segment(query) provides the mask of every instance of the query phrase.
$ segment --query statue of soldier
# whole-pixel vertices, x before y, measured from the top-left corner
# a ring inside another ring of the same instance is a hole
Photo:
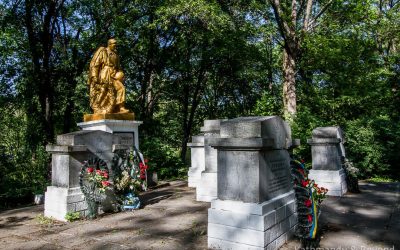
[[[128,113],[130,111],[125,108],[125,88],[123,84],[124,75],[120,68],[119,58],[116,51],[117,41],[114,39],[108,39],[108,47],[100,47],[95,53],[90,63],[89,74],[90,96],[90,105],[93,110],[94,114],[124,113]]]

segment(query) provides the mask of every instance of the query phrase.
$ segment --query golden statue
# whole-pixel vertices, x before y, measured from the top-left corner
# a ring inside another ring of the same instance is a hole
[[[97,49],[90,63],[89,72],[89,77],[88,81],[90,86],[90,105],[94,113],[93,115],[85,115],[84,120],[86,121],[111,118],[114,119],[133,120],[133,113],[129,113],[129,110],[125,108],[125,88],[123,84],[124,77],[124,73],[121,71],[120,66],[119,58],[116,50],[117,42],[115,39],[108,39],[108,47],[101,47]]]

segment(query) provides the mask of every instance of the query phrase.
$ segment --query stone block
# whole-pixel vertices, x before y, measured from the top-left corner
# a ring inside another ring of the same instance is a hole
[[[290,159],[288,152],[285,150],[261,151],[226,151],[220,150],[218,153],[218,198],[224,200],[237,200],[245,202],[261,203],[291,190]]]
[[[309,173],[309,178],[315,180],[315,181],[319,186],[324,187],[328,189],[328,191],[327,195],[334,196],[343,196],[347,191],[347,186],[345,173],[343,169],[338,170],[334,171],[330,170],[317,170],[311,169]]]
[[[287,241],[290,229],[290,223],[295,222],[292,216],[294,212],[294,203],[295,195],[292,189],[290,170],[290,157],[287,150],[292,147],[292,142],[290,128],[281,118],[274,116],[268,117],[243,117],[221,122],[220,129],[220,137],[205,138],[205,143],[218,150],[218,199],[211,201],[211,206],[209,210],[208,233],[209,247],[223,249],[277,249]]]
[[[196,200],[199,201],[210,202],[215,199],[217,198],[217,173],[212,173],[202,172],[201,175],[200,185],[197,185],[196,194]]]
[[[318,127],[312,131],[312,137],[315,138],[338,138],[342,140],[344,140],[343,132],[341,128],[336,126],[332,126],[330,127]]]
[[[282,206],[276,209],[276,222],[278,223],[285,219],[286,217],[286,205]]]
[[[62,221],[66,221],[65,216],[68,212],[72,212],[81,211],[83,207],[84,207],[86,203],[81,192],[79,188],[68,188],[62,187],[48,186],[45,194],[45,198],[44,215],[47,217],[51,217],[58,220]]]
[[[242,117],[225,121],[221,123],[221,128],[220,132],[221,138],[266,138],[273,139],[273,148],[278,149],[287,149],[291,146],[292,142],[291,135],[291,130],[287,123],[277,116],[267,116],[263,117]]]
[[[229,211],[213,209],[209,209],[208,214],[208,223],[219,224],[239,228],[245,229],[249,229],[259,231],[265,231],[270,228],[276,224],[275,211],[271,211],[270,213],[263,215],[256,215]]]
[[[225,119],[217,119],[215,120],[205,120],[204,122],[204,126],[200,128],[200,131],[205,133],[207,134],[212,133],[219,134],[220,128],[221,121],[222,122],[227,120]]]
[[[276,216],[277,210],[273,209],[266,213],[260,214],[254,214],[250,212],[254,211],[259,212],[263,211],[266,204],[244,203],[234,202],[219,200],[214,200],[211,207],[208,212],[208,236],[210,248],[227,249],[231,249],[231,247],[238,247],[238,249],[253,249],[250,247],[256,247],[256,249],[268,249],[270,248],[277,249],[288,240],[292,234],[290,232],[291,228],[290,224],[295,222],[294,214],[289,214],[280,221],[277,221]],[[282,211],[290,211],[286,206],[291,206],[294,202],[294,195],[288,194],[275,201],[275,206]],[[290,200],[284,199],[288,197],[292,198]],[[253,209],[257,207],[259,209]],[[226,211],[224,208],[228,208]]]
[[[205,159],[204,140],[204,136],[193,136],[192,139],[192,143],[188,143],[187,145],[191,148],[191,165],[188,172],[188,186],[191,187],[197,187],[198,183],[200,183],[201,178],[201,174],[205,169]]]
[[[263,250],[266,248],[262,247],[258,247],[244,244],[237,243],[230,241],[220,240],[222,239],[210,238],[209,236],[208,240],[208,244],[209,248],[214,249],[220,249],[239,250]]]
[[[216,174],[218,167],[218,153],[217,149],[214,148],[209,145],[209,142],[210,138],[205,137],[205,144],[204,148],[205,158],[205,172],[215,172]]]
[[[275,210],[283,205],[292,203],[295,198],[295,194],[293,190],[291,191],[273,198],[273,199],[264,202],[260,204],[254,203],[247,203],[240,201],[224,200],[216,199],[211,202],[211,208],[222,210],[231,211],[236,212],[234,211],[239,211],[243,213],[246,213],[258,215],[263,215],[268,213],[271,211]]]
[[[289,218],[289,222],[290,228],[293,228],[296,224],[297,226],[298,220],[297,213],[292,214]]]
[[[340,148],[339,143],[321,144],[323,145],[311,143],[310,142],[309,140],[309,144],[313,146],[311,147],[312,155],[312,169],[319,170],[340,170],[342,167],[342,159],[340,155],[339,156]]]
[[[80,127],[85,131],[101,131],[106,132],[111,134],[116,133],[122,133],[126,135],[130,134],[133,135],[133,139],[135,147],[139,149],[139,126],[143,123],[142,121],[124,120],[99,120],[95,121],[83,122],[76,124]],[[122,143],[114,143],[117,144],[124,144]]]
[[[220,239],[227,241],[232,241],[238,243],[249,245],[257,247],[263,247],[266,245],[264,231],[249,230],[218,224],[208,223],[208,228],[207,232],[210,237]]]
[[[315,170],[341,170],[343,161],[346,157],[344,145],[343,144],[345,141],[343,134],[343,132],[340,127],[319,127],[314,129],[312,133],[312,139],[307,140],[307,143],[311,145],[312,155],[312,168]]]

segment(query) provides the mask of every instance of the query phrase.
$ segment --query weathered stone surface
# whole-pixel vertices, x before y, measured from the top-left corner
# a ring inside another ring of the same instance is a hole
[[[216,198],[217,194],[217,182],[218,160],[218,150],[210,146],[210,141],[215,138],[219,138],[220,123],[225,120],[205,120],[204,125],[201,129],[202,132],[204,132],[204,170],[201,174],[201,178],[198,182],[197,188],[196,199],[199,201],[206,201],[208,202]]]
[[[286,149],[290,147],[292,143],[291,134],[291,130],[287,123],[279,117],[275,116],[266,116],[264,117],[242,117],[225,121],[221,123],[221,128],[220,132],[221,138],[264,138],[273,139],[273,148],[278,149]]]
[[[331,196],[342,196],[347,192],[347,188],[346,177],[344,170],[342,169],[334,171],[324,170],[317,170],[311,169],[309,174],[309,178],[315,180],[317,184],[323,187],[328,189],[328,193],[327,194]]]
[[[297,215],[293,212],[287,213],[287,211],[291,211],[294,203],[294,196],[292,191],[276,198],[273,202],[271,201],[261,204],[249,203],[245,203],[217,200],[212,201],[212,206],[208,212],[208,244],[210,248],[225,249],[278,249],[292,236],[297,220]],[[273,204],[275,209],[270,209]],[[269,209],[264,208],[269,207]],[[250,212],[255,211],[255,213]]]
[[[306,141],[311,145],[312,157],[312,169],[310,172],[309,177],[314,180],[320,185],[329,189],[328,195],[337,196],[342,196],[347,190],[347,185],[345,179],[345,174],[342,168],[342,164],[345,158],[345,151],[343,143],[344,142],[343,131],[338,127],[319,127],[314,129],[312,134],[313,138]]]
[[[261,203],[265,201],[287,192],[291,189],[290,162],[289,153],[285,150],[261,151],[230,151],[219,150],[218,155],[218,198],[222,200],[234,200],[246,202]]]
[[[201,179],[198,186],[197,185],[196,194],[196,200],[199,201],[210,202],[215,199],[217,198],[217,186],[218,188],[217,179],[217,174],[216,172],[210,173],[202,171],[201,175]]]
[[[220,126],[221,122],[226,121],[226,119],[218,119],[214,120],[205,120],[204,122],[204,126],[200,128],[201,132],[208,133],[214,133],[219,134],[220,128]]]
[[[341,128],[339,127],[333,126],[331,127],[318,127],[312,131],[312,137],[315,138],[338,138],[342,140],[344,139],[343,132]]]
[[[139,132],[138,127],[144,122],[140,121],[118,120],[100,120],[96,121],[83,122],[76,124],[84,130],[82,131],[102,131],[113,134],[117,133],[126,134],[124,135],[132,134],[134,138],[134,144],[139,150]],[[125,144],[123,143],[114,143],[117,144]]]
[[[281,118],[274,116],[267,117],[243,117],[221,122],[221,138],[215,137],[208,140],[209,144],[218,150],[218,199],[212,201],[212,205],[209,210],[208,233],[208,244],[210,248],[227,249],[277,249],[285,243],[292,233],[296,219],[294,205],[294,193],[292,189],[290,170],[290,157],[287,150],[298,143],[292,141],[290,127]]]
[[[204,142],[204,138],[203,134],[198,136],[193,136],[192,139],[192,143],[188,143],[187,146],[191,148],[191,165],[188,172],[188,186],[191,187],[197,187],[198,183],[200,183],[201,178],[201,174],[205,169],[205,161]]]
[[[344,141],[343,132],[339,127],[319,127],[313,130],[313,138],[307,141],[312,147],[312,169],[317,170],[340,170],[342,167],[342,163],[345,156],[345,152],[343,144]]]

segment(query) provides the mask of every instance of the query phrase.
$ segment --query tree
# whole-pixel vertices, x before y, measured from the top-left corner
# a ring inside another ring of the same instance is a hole
[[[297,111],[296,84],[296,64],[301,55],[302,43],[304,36],[311,31],[317,26],[317,20],[327,9],[332,2],[332,0],[325,1],[301,0],[294,0],[290,1],[286,0],[269,0],[274,12],[275,19],[278,25],[278,29],[283,41],[283,96],[284,112],[285,118],[291,120]]]

